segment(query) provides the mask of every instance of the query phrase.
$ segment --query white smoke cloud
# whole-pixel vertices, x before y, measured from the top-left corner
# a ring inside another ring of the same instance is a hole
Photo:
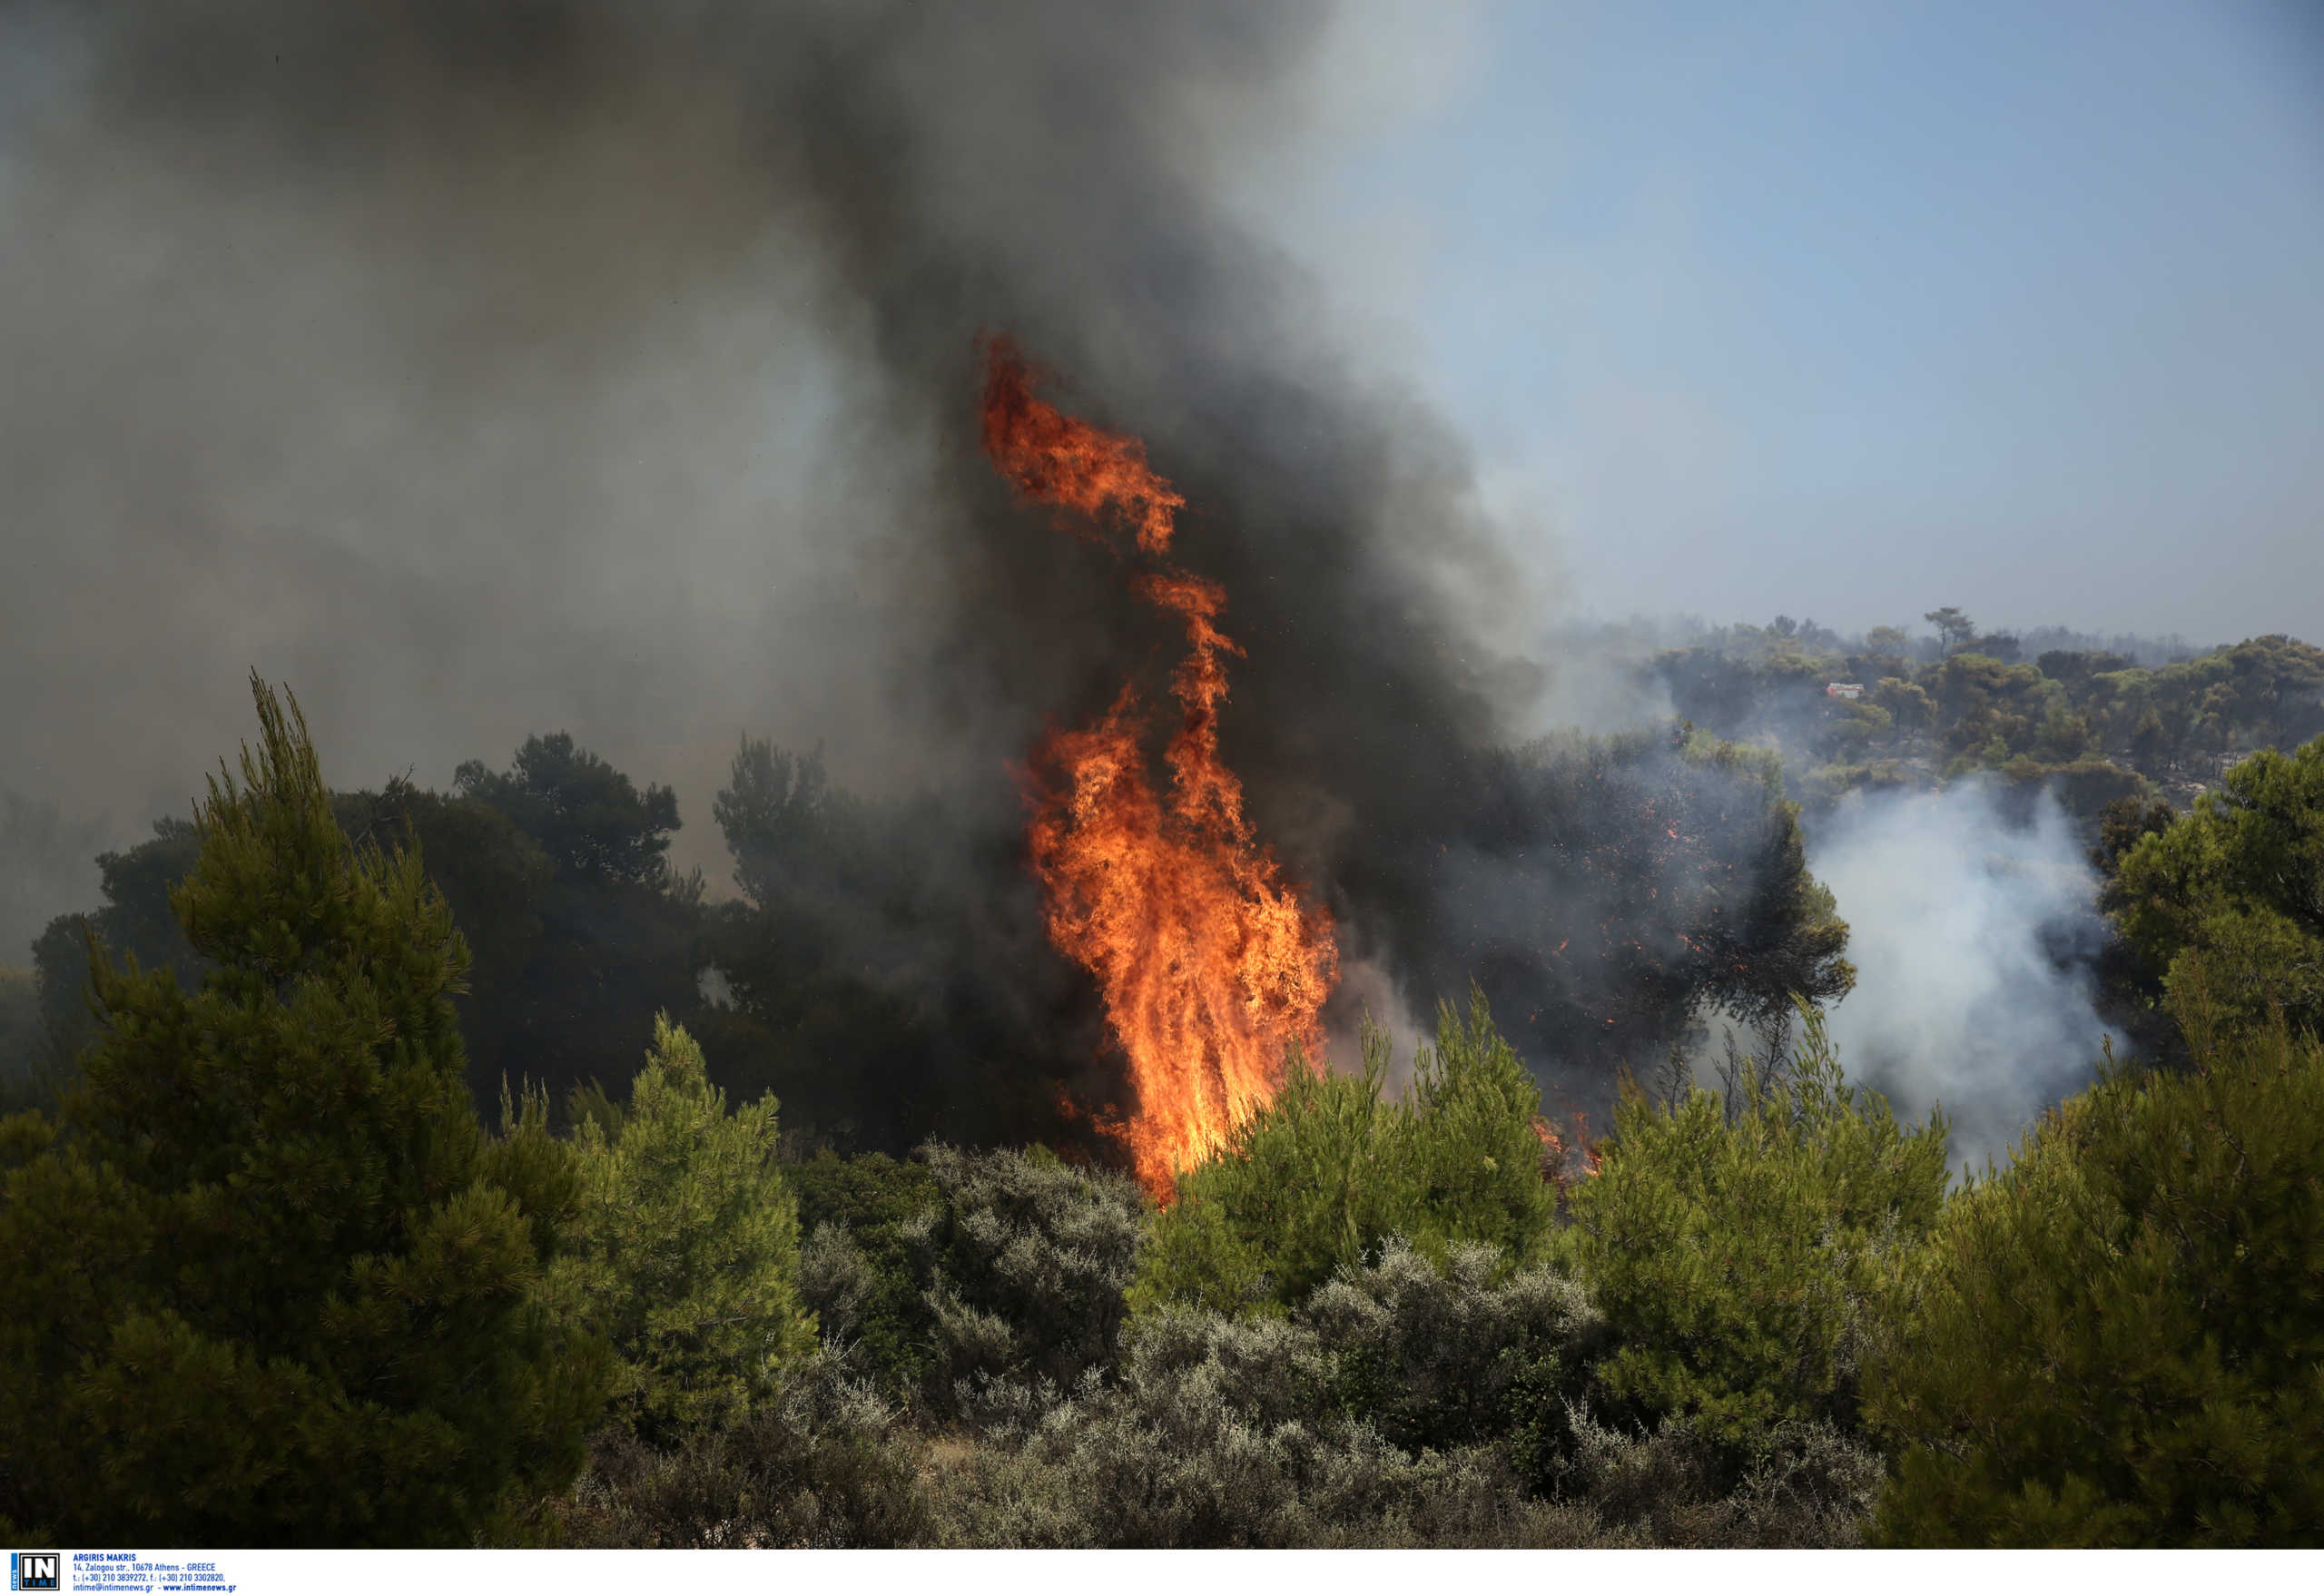
[[[1960,783],[1939,793],[1872,795],[1847,804],[1814,838],[1809,865],[1833,891],[1851,928],[1850,954],[1859,971],[1858,986],[1831,1012],[1828,1029],[1848,1073],[1885,1092],[1902,1116],[1916,1117],[1940,1103],[1952,1123],[1955,1166],[2003,1162],[2037,1113],[2087,1081],[2106,1030],[2093,1006],[2084,953],[2101,932],[2093,907],[2097,883],[2066,816],[2045,794],[2029,828],[2009,823],[1984,783]]]

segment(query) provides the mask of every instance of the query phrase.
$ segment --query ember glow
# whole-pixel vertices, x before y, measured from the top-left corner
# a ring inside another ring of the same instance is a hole
[[[1047,734],[1029,760],[1029,855],[1044,888],[1049,936],[1098,979],[1113,1032],[1127,1055],[1138,1103],[1125,1129],[1142,1183],[1167,1201],[1177,1174],[1220,1150],[1232,1128],[1272,1098],[1293,1042],[1319,1056],[1318,1012],[1337,979],[1336,939],[1329,915],[1307,901],[1251,832],[1238,780],[1217,755],[1217,714],[1228,693],[1224,660],[1243,651],[1216,625],[1226,601],[1220,586],[1159,561],[1167,553],[1183,497],[1148,468],[1142,445],[1065,415],[1032,393],[1033,372],[1007,340],[988,342],[982,408],[985,448],[1000,472],[1028,498],[1053,507],[1071,530],[1103,537],[1108,526],[1131,531],[1137,552],[1158,562],[1133,578],[1136,593],[1182,624],[1188,648],[1169,685],[1181,714],[1162,754],[1171,773],[1166,796],[1154,782],[1150,717],[1130,685],[1095,724]]]

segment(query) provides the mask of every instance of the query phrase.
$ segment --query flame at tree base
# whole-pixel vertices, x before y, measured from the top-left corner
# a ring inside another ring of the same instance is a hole
[[[1034,752],[1029,769],[1030,862],[1044,888],[1048,931],[1055,945],[1095,975],[1138,1100],[1125,1132],[1141,1183],[1166,1201],[1177,1174],[1221,1150],[1233,1129],[1273,1098],[1292,1044],[1319,1049],[1317,1016],[1337,977],[1337,950],[1330,918],[1305,901],[1250,832],[1238,780],[1218,757],[1216,719],[1227,693],[1223,658],[1242,652],[1215,624],[1226,603],[1219,586],[1166,565],[1135,578],[1138,594],[1184,625],[1189,651],[1171,678],[1181,722],[1164,752],[1172,776],[1166,796],[1153,782],[1148,719],[1129,686],[1095,724],[1050,733]],[[1031,370],[1005,340],[988,344],[983,411],[986,450],[1002,474],[1028,497],[1092,519],[1109,513],[1148,557],[1167,554],[1183,498],[1147,467],[1140,445],[1066,416],[1031,394]]]
[[[1281,880],[1273,861],[1246,841],[1189,821],[1180,782],[1166,803],[1148,779],[1145,718],[1128,691],[1094,726],[1052,734],[1036,753],[1032,769],[1039,786],[1029,841],[1032,862],[1047,891],[1049,931],[1054,943],[1096,975],[1115,1035],[1127,1054],[1138,1106],[1127,1128],[1140,1180],[1158,1197],[1167,1197],[1176,1174],[1219,1152],[1230,1130],[1273,1098],[1291,1042],[1316,1048],[1315,1017],[1337,974],[1331,926]]]

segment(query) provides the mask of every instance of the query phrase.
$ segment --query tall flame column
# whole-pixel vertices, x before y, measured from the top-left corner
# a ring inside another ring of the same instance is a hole
[[[1133,578],[1137,594],[1182,623],[1189,649],[1170,681],[1180,720],[1162,753],[1170,773],[1167,797],[1157,791],[1148,745],[1151,721],[1130,685],[1094,724],[1049,734],[1029,760],[1029,856],[1043,886],[1049,938],[1096,977],[1138,1099],[1127,1130],[1140,1181],[1167,1201],[1177,1174],[1220,1150],[1232,1128],[1273,1098],[1293,1042],[1319,1050],[1318,1013],[1338,976],[1334,930],[1327,913],[1307,901],[1251,832],[1238,780],[1218,757],[1216,722],[1228,691],[1224,661],[1243,652],[1216,624],[1226,600],[1220,586],[1165,563],[1183,497],[1148,468],[1141,444],[1067,416],[1034,395],[1032,369],[1006,339],[988,342],[982,409],[985,448],[1000,474],[1029,499],[1050,506],[1070,529],[1126,530],[1150,566]]]

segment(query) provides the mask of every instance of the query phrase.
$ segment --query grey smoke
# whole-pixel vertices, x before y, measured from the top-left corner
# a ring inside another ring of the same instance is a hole
[[[1539,630],[1537,601],[1479,509],[1465,450],[1409,391],[1318,316],[1316,291],[1247,221],[1245,170],[1295,132],[1331,7],[1228,0],[1032,0],[966,8],[862,0],[164,1],[0,6],[0,739],[8,786],[80,812],[182,811],[204,768],[249,732],[248,668],[298,690],[335,782],[369,784],[402,769],[441,785],[462,757],[498,763],[527,733],[557,728],[687,800],[678,862],[726,870],[705,802],[743,729],[825,753],[835,783],[882,793],[940,783],[972,829],[1006,841],[1020,822],[1008,768],[1048,721],[1089,714],[1130,675],[1158,689],[1177,645],[1101,552],[1015,507],[974,449],[972,339],[1004,330],[1071,380],[1070,408],[1139,435],[1190,499],[1181,557],[1229,589],[1226,627],[1245,646],[1223,732],[1261,831],[1330,902],[1374,1010],[1426,1016],[1434,993],[1397,990],[1422,965],[1441,836],[1473,801],[1473,753],[1559,720],[1612,724],[1655,707],[1628,701],[1583,716],[1606,685],[1546,675],[1503,647]],[[1836,879],[1866,977],[1843,1020],[1871,1012],[1883,912]],[[958,866],[989,875],[993,915],[1039,941],[1006,845]]]
[[[91,905],[97,897],[100,876],[94,856],[119,842],[104,817],[70,817],[54,800],[38,801],[0,788],[0,966],[25,967],[31,964],[31,945],[54,915],[67,908]]]
[[[439,787],[464,757],[499,764],[527,733],[561,728],[642,780],[672,782],[685,807],[675,862],[730,869],[706,811],[742,731],[823,752],[834,783],[879,798],[940,792],[944,826],[921,871],[935,900],[967,906],[912,979],[996,995],[1017,1028],[993,1047],[1033,1067],[1094,1053],[1095,1028],[1065,1000],[1022,860],[1019,762],[1047,723],[1090,715],[1132,677],[1158,700],[1182,643],[1126,585],[1115,557],[1012,501],[976,448],[977,335],[1005,330],[1069,384],[1058,398],[1100,424],[1137,432],[1191,503],[1176,554],[1229,591],[1226,628],[1245,647],[1222,734],[1259,832],[1335,914],[1354,983],[1328,1022],[1401,995],[1419,1013],[1433,838],[1472,801],[1473,753],[1503,741],[1541,675],[1502,648],[1531,614],[1525,586],[1479,510],[1464,450],[1399,380],[1326,326],[1314,286],[1249,223],[1248,169],[1296,131],[1333,14],[1325,5],[1039,0],[959,8],[864,0],[156,1],[0,9],[0,745],[20,751],[9,784],[84,809],[182,811],[204,768],[247,734],[250,667],[298,691],[333,781],[352,787],[405,771]]]
[[[1916,1117],[1940,1103],[1952,1122],[1955,1166],[2002,1162],[2039,1111],[2087,1083],[2107,1029],[2092,1006],[2087,959],[2100,930],[2092,909],[2097,883],[2068,819],[2045,794],[2028,826],[2009,824],[1984,783],[1961,782],[1936,794],[1876,794],[1845,804],[1811,843],[1809,866],[1834,892],[1851,928],[1850,956],[1859,970],[1858,986],[1829,1014],[1828,1028],[1847,1073],[1885,1091],[1900,1113]]]
[[[973,336],[1003,329],[1071,379],[1074,408],[1142,434],[1195,504],[1183,557],[1230,587],[1229,629],[1248,649],[1226,734],[1267,834],[1355,921],[1392,919],[1393,872],[1344,871],[1358,845],[1393,854],[1425,823],[1438,781],[1535,680],[1493,644],[1523,592],[1476,508],[1463,451],[1398,383],[1334,341],[1304,279],[1241,219],[1236,175],[1293,128],[1330,9],[1319,5],[785,3],[212,3],[10,7],[0,208],[0,478],[9,581],[0,597],[0,740],[24,752],[15,784],[90,809],[179,793],[245,731],[248,666],[299,690],[334,776],[352,784],[414,766],[423,781],[553,726],[691,797],[679,860],[724,869],[703,802],[743,728],[826,751],[837,779],[875,791],[953,782],[999,825],[1015,812],[1005,768],[1049,718],[1085,715],[1131,673],[1159,682],[1172,643],[1109,562],[1012,506],[973,448]]]

